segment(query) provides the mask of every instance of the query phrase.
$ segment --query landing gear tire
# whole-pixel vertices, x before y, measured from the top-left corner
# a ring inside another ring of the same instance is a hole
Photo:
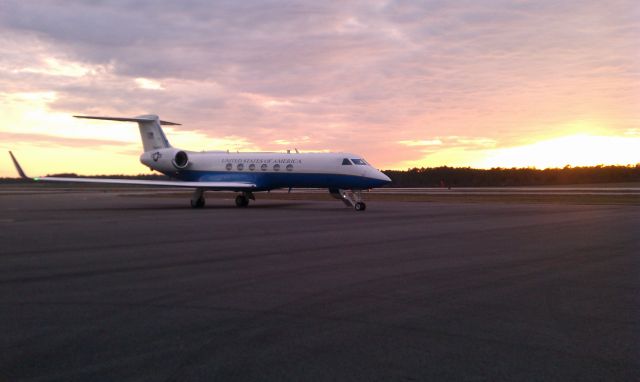
[[[239,207],[247,207],[249,204],[249,198],[243,195],[238,195],[235,199],[236,206]]]
[[[356,204],[355,202],[354,209],[357,211],[364,211],[366,208],[366,204],[363,202],[357,202]]]
[[[193,208],[203,208],[205,205],[205,199],[203,198],[199,198],[199,199],[190,201],[192,209]]]

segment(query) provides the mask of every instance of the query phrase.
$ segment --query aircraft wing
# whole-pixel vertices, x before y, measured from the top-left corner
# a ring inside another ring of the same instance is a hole
[[[256,188],[255,184],[247,182],[203,181],[205,182],[193,181],[166,181],[144,180],[114,179],[63,177],[39,177],[31,178],[24,172],[19,163],[11,151],[9,151],[12,160],[21,178],[26,179],[32,179],[36,181],[67,182],[84,183],[119,184],[139,185],[167,187],[202,188],[214,190],[227,190],[234,191],[251,190]]]
[[[257,186],[253,183],[237,182],[230,182],[218,181],[214,182],[206,181],[202,182],[198,181],[167,181],[118,179],[81,178],[69,177],[35,177],[35,181],[69,182],[86,183],[118,184],[131,185],[144,185],[149,186],[172,187],[197,188],[203,188],[221,190],[240,190],[253,189]]]

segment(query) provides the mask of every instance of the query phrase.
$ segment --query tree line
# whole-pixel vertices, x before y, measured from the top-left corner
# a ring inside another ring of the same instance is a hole
[[[615,183],[640,182],[640,164],[633,166],[603,166],[575,167],[567,166],[563,168],[538,169],[532,168],[500,168],[484,169],[448,167],[447,166],[432,168],[414,168],[404,171],[382,171],[393,180],[389,187],[482,187],[505,186],[542,186],[580,184]]]

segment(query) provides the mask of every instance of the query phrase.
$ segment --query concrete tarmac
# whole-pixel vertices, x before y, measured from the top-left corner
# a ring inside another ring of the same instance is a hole
[[[234,207],[232,200],[212,199],[204,210],[191,210],[186,199],[129,197],[97,193],[0,195],[0,381],[135,381],[246,381],[269,380],[312,381],[479,380],[640,381],[640,206],[624,206],[369,202],[367,212],[356,212],[335,201],[258,201],[245,210]]]

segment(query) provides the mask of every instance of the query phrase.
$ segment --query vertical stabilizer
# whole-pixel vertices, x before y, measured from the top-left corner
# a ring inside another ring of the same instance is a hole
[[[84,116],[73,116],[79,118],[104,120],[133,122],[137,122],[139,127],[143,147],[145,152],[165,148],[171,147],[164,133],[161,128],[161,125],[180,125],[176,123],[160,120],[157,115],[143,115],[132,118],[112,117]]]
[[[148,151],[171,147],[161,128],[161,122],[157,115],[146,115],[137,117],[138,121],[139,129],[143,145],[144,151]]]

